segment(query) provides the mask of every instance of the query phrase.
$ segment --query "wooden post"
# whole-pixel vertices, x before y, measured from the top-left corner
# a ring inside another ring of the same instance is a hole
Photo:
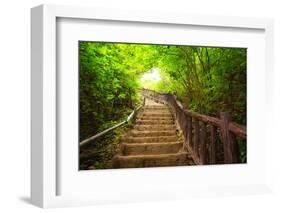
[[[222,112],[220,113],[221,121],[221,130],[222,138],[224,153],[224,162],[227,163],[232,163],[234,162],[233,155],[233,149],[234,139],[233,135],[229,130],[229,123],[231,122],[231,118],[230,113],[226,112]]]
[[[191,116],[187,116],[187,136],[186,140],[187,138],[187,143],[190,148],[194,149],[193,143],[192,140],[192,118]]]
[[[216,162],[216,138],[217,128],[215,126],[211,125],[210,128],[210,164],[215,164]]]
[[[234,138],[233,145],[233,150],[232,148],[233,152],[233,163],[239,163],[240,161],[239,153],[240,155],[239,147],[237,141],[236,142]]]
[[[198,155],[199,153],[199,121],[196,119],[194,119],[194,149],[196,156],[200,156]]]
[[[143,106],[145,106],[145,104],[146,98],[144,96],[143,101]]]
[[[206,124],[204,122],[200,121],[199,123],[200,129],[200,160],[202,164],[206,164],[206,158],[207,160],[206,155]]]

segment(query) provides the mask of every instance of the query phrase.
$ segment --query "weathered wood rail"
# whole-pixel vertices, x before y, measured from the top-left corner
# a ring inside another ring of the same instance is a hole
[[[136,113],[144,106],[140,106],[138,107],[132,111],[130,115],[127,118],[127,119],[107,129],[97,134],[86,139],[85,139],[79,143],[80,148],[90,143],[95,141],[97,139],[111,131],[117,128],[122,126],[127,123],[133,119],[135,119],[136,115]]]
[[[142,94],[144,98],[148,98],[161,103],[167,104],[172,108],[175,119],[183,134],[184,138],[184,146],[191,154],[195,163],[200,164],[235,163],[239,163],[239,147],[237,142],[237,138],[245,140],[247,135],[246,131],[246,127],[231,121],[230,113],[226,112],[220,112],[220,118],[213,117],[189,111],[183,108],[182,104],[177,99],[175,95],[168,93],[160,93],[152,90],[142,89]],[[223,162],[219,162],[217,155],[218,155],[219,144],[222,144]]]

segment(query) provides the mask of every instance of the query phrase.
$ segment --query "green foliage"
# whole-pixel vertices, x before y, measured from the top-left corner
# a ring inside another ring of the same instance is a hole
[[[133,108],[140,103],[140,95],[139,90],[143,87],[155,90],[161,92],[166,92],[175,93],[185,107],[190,110],[209,115],[216,116],[222,111],[228,111],[232,113],[232,118],[235,122],[246,125],[246,74],[247,50],[243,48],[224,48],[154,45],[125,44],[111,43],[85,42],[80,42],[79,50],[80,62],[79,68],[80,115],[80,141],[116,124],[126,118]],[[153,68],[160,68],[160,81],[145,80],[141,80],[142,75]],[[101,147],[95,147],[98,150],[103,147],[107,147],[114,142],[117,136],[113,134],[106,139],[104,139]],[[104,159],[109,159],[113,152],[107,152],[108,156],[101,157],[96,161],[96,167],[100,168],[104,166]],[[246,162],[246,150],[245,143],[239,142],[241,153],[241,159]]]
[[[155,50],[149,45],[134,45],[105,43],[79,42],[79,96],[80,94],[79,105],[80,141],[96,134],[124,120],[136,105],[140,104],[140,97],[139,90],[141,86],[139,82],[140,77],[143,73],[152,68],[152,64],[154,60]],[[95,152],[93,157],[85,162],[80,162],[80,169],[87,169],[90,164],[95,168],[106,168],[116,149],[119,135],[119,130],[115,130],[101,138],[90,146],[88,150],[82,150],[82,152]],[[131,123],[126,126],[132,126]]]
[[[162,79],[155,88],[164,92],[175,92],[180,100],[183,102],[185,107],[191,110],[205,114],[217,116],[220,111],[227,111],[232,112],[233,120],[241,124],[246,124],[246,49],[240,48],[222,48],[200,47],[176,46],[162,46],[158,48],[159,54],[159,61],[158,65],[162,72]]]
[[[231,113],[233,121],[246,125],[246,73],[247,51],[245,48],[222,48],[200,47],[176,46],[162,46],[157,49],[159,57],[158,66],[161,70],[162,80],[152,87],[155,89],[164,92],[171,92],[176,93],[177,97],[181,100],[185,107],[192,111],[214,116],[218,116],[220,111],[227,111]],[[241,162],[246,162],[246,142],[238,140],[240,152],[240,158]]]
[[[152,67],[152,63],[155,55],[154,51],[150,45],[134,45],[120,44],[104,43],[80,42],[80,81],[80,86],[79,90],[80,94],[80,140],[84,139],[100,131],[118,121],[126,115],[129,109],[133,109],[137,103],[139,98],[138,90],[140,87],[138,80],[142,74]]]
[[[118,146],[118,144],[121,134],[120,130],[115,130],[105,135],[98,139],[93,143],[90,144],[86,147],[81,150],[80,151],[80,156],[84,154],[88,154],[92,157],[82,161],[80,161],[80,170],[95,169],[103,169],[110,168],[111,164],[111,160],[115,153]]]

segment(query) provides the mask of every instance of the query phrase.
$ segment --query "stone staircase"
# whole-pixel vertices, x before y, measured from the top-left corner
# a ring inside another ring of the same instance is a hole
[[[113,158],[113,168],[131,168],[154,167],[171,166],[192,165],[193,163],[191,158],[183,149],[183,143],[178,140],[173,116],[169,109],[166,105],[156,103],[150,100],[146,100],[144,110],[140,118],[136,122],[136,124],[133,130],[123,138],[121,145],[120,153]]]

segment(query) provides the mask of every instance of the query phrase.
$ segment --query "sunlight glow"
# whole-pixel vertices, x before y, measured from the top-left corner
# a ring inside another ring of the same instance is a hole
[[[141,81],[150,81],[157,82],[161,80],[160,71],[160,69],[158,68],[153,68],[150,70],[141,77]]]

